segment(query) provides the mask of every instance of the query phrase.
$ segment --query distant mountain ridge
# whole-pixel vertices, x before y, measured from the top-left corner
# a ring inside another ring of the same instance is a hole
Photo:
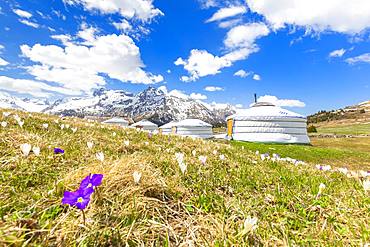
[[[358,105],[349,106],[335,110],[327,111],[323,110],[316,113],[312,115],[308,116],[308,123],[318,123],[336,121],[355,120],[359,122],[370,122],[370,100],[357,104]]]
[[[225,118],[230,115],[236,113],[236,108],[228,104],[208,104],[204,102],[187,97],[175,96],[154,87],[148,87],[147,89],[137,94],[130,93],[123,90],[113,90],[99,89],[93,92],[92,96],[66,98],[57,100],[53,103],[40,100],[36,100],[22,99],[7,95],[0,94],[0,107],[20,109],[28,111],[42,112],[59,115],[85,117],[85,116],[108,117],[118,116],[127,118],[136,121],[143,119],[148,119],[160,125],[175,120],[180,120],[188,118],[198,118],[214,125],[220,125],[225,123]],[[32,103],[31,107],[26,103]]]

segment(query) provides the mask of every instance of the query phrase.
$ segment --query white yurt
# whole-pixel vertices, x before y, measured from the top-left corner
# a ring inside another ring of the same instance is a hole
[[[173,130],[174,125],[178,122],[175,121],[172,121],[159,127],[159,130],[161,134],[171,134]]]
[[[307,118],[301,115],[276,106],[270,103],[263,102],[259,102],[252,105],[249,109],[241,110],[237,113],[227,118],[227,132],[228,138],[235,140],[254,142],[277,143],[297,143],[306,144],[310,143],[307,133]]]
[[[157,131],[158,129],[158,125],[156,125],[156,124],[149,121],[145,119],[143,120],[142,120],[131,125],[131,127],[139,128],[140,129],[150,131]]]
[[[129,122],[126,120],[122,118],[115,117],[104,121],[103,122],[104,124],[108,124],[117,125],[123,127],[128,127]]]
[[[204,139],[213,137],[212,127],[213,126],[201,120],[197,119],[185,119],[174,124],[172,128],[172,133],[174,133],[178,135],[199,138],[204,138]]]

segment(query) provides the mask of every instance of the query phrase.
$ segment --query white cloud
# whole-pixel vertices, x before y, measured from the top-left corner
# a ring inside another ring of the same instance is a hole
[[[259,81],[261,80],[261,76],[257,74],[254,74],[253,77],[254,80]]]
[[[218,4],[216,0],[198,0],[200,3],[202,8],[206,8],[205,9],[218,6]]]
[[[0,57],[0,66],[5,66],[9,64],[8,62]]]
[[[277,106],[286,107],[305,107],[305,103],[299,100],[285,99],[279,99],[275,96],[267,95],[262,96],[258,97],[257,102],[268,102],[273,104]]]
[[[145,22],[150,20],[155,17],[159,15],[164,15],[161,11],[153,6],[153,0],[93,0],[63,0],[68,4],[82,4],[86,9],[91,10],[98,10],[102,13],[107,14],[118,13],[124,17],[131,19],[138,19]]]
[[[352,34],[359,33],[369,27],[370,27],[370,1],[366,0],[354,0],[350,1],[344,0],[311,0],[307,1],[301,0],[286,0],[282,1],[270,0],[246,0],[248,6],[252,12],[255,12],[265,17],[268,22],[276,29],[282,28],[286,25],[293,25],[303,27],[309,31],[312,30],[318,32],[329,30],[339,32]]]
[[[220,69],[232,66],[235,61],[243,60],[248,57],[250,53],[254,52],[254,50],[250,50],[246,48],[247,49],[241,49],[228,53],[223,56],[219,57],[212,54],[204,50],[199,50],[195,49],[191,50],[189,58],[185,60],[181,58],[179,58],[175,61],[175,65],[183,65],[184,69],[187,70],[190,76],[182,76],[181,79],[182,81],[187,82],[194,81],[202,77],[209,75],[214,75],[220,73]]]
[[[267,26],[263,23],[247,23],[249,24],[240,25],[233,28],[228,32],[226,37],[224,41],[225,46],[228,48],[233,49],[242,47],[246,48],[253,49],[257,46],[254,44],[257,39],[268,35],[270,31],[269,30]]]
[[[234,62],[246,59],[251,54],[256,52],[260,49],[255,43],[256,40],[269,34],[269,28],[263,23],[247,23],[249,24],[240,25],[233,28],[228,32],[224,41],[225,48],[229,52],[222,56],[216,56],[205,50],[201,50],[195,49],[191,50],[190,55],[188,59],[179,58],[175,61],[175,65],[183,65],[184,69],[189,73],[189,76],[182,76],[181,80],[185,82],[194,81],[202,77],[209,75],[214,75],[220,73],[222,68],[228,67],[232,66]]]
[[[181,91],[176,89],[173,90],[169,92],[168,91],[168,95],[184,99],[188,99],[189,97],[188,95]]]
[[[235,26],[241,23],[242,21],[242,19],[238,18],[239,19],[235,19],[223,21],[218,24],[219,27],[222,28],[230,28]]]
[[[198,100],[206,100],[207,98],[207,96],[199,93],[191,93],[190,96],[191,99]]]
[[[234,73],[234,76],[238,76],[242,78],[244,78],[250,75],[252,73],[250,72],[246,72],[245,70],[241,69],[242,70],[238,70],[238,71]]]
[[[370,53],[364,53],[364,54],[354,57],[346,59],[346,62],[350,64],[360,63],[361,62],[366,63],[370,63]]]
[[[60,87],[51,86],[45,83],[37,81],[24,79],[16,79],[4,76],[0,76],[0,89],[17,93],[28,94],[37,97],[48,97],[55,93],[70,95],[76,95],[76,92]]]
[[[212,92],[219,91],[223,91],[224,89],[222,87],[212,86],[207,86],[203,89],[206,91]]]
[[[67,46],[72,41],[72,37],[70,35],[66,35],[63,34],[59,35],[53,35],[50,37],[56,40],[59,40],[63,45]]]
[[[335,50],[329,53],[329,57],[341,57],[345,54],[346,50],[342,48],[342,49]]]
[[[205,21],[208,22],[206,23],[217,21],[223,20],[223,19],[246,13],[247,10],[245,6],[230,6],[228,7],[222,8],[212,15],[212,17]]]
[[[113,25],[116,29],[124,32],[125,33],[126,33],[132,30],[132,26],[131,25],[127,20],[123,19],[122,18],[121,22],[114,22]]]
[[[157,89],[162,91],[166,94],[168,94],[168,90],[166,86],[162,85],[164,86],[157,87],[159,88]]]
[[[95,36],[95,32],[90,35],[79,33],[80,38],[85,42],[80,43],[72,42],[70,36],[54,36],[52,37],[60,40],[64,43],[64,47],[53,45],[45,45],[37,44],[31,47],[27,45],[21,45],[22,54],[37,64],[27,67],[28,72],[39,80],[54,82],[67,89],[78,91],[82,94],[90,92],[91,90],[102,86],[106,83],[103,75],[124,82],[151,84],[157,83],[164,80],[161,75],[154,75],[143,70],[145,66],[141,60],[139,49],[131,38],[124,34],[120,35],[113,34],[104,36]]]
[[[18,16],[23,18],[27,18],[27,19],[32,17],[32,14],[26,11],[19,9],[14,9],[13,12],[18,15]]]
[[[169,70],[168,68],[167,73],[170,74],[171,72],[170,68]]]
[[[19,23],[20,22],[25,25],[35,28],[38,28],[39,26],[37,23],[29,21],[25,19],[19,19]]]

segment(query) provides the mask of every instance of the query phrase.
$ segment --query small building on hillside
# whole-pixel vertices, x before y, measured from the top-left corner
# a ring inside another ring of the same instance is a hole
[[[108,124],[117,125],[123,127],[128,127],[129,123],[128,121],[122,118],[116,117],[103,121],[104,124]]]
[[[150,131],[157,131],[158,129],[158,125],[156,125],[156,124],[149,121],[145,119],[143,120],[142,120],[131,125],[131,127],[137,128],[140,129]]]
[[[172,128],[172,133],[183,136],[186,136],[198,138],[205,138],[203,139],[212,138],[213,136],[212,125],[198,119],[185,119],[174,124]]]
[[[174,133],[173,132],[174,128],[173,130],[174,125],[178,122],[176,121],[172,121],[170,122],[165,124],[159,127],[159,132],[162,134],[176,134]]]
[[[252,105],[249,109],[241,110],[237,113],[227,118],[227,135],[229,139],[253,142],[276,143],[292,143],[309,144],[310,142],[307,132],[307,118],[301,115],[276,106],[270,103],[264,102],[259,102]]]

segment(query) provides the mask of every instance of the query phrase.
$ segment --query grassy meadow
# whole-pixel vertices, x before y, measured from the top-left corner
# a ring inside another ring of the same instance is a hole
[[[354,150],[342,151],[336,148],[292,145],[279,145],[197,140],[175,136],[150,135],[146,132],[109,126],[74,118],[63,119],[53,116],[12,111],[10,116],[3,116],[4,110],[0,110],[0,122],[7,122],[6,126],[0,126],[0,245],[27,246],[235,246],[362,246],[370,242],[370,192],[364,189],[363,183],[366,179],[357,170],[368,169],[369,152]],[[90,203],[84,211],[85,221],[82,212],[76,208],[60,204],[65,190],[72,191],[77,189],[82,179],[91,173],[104,174],[103,182],[92,195]],[[41,148],[40,154],[31,151],[28,157],[22,154],[20,147],[24,142]],[[184,153],[185,170],[181,170],[175,153]],[[301,162],[271,158],[272,153],[305,161]],[[314,166],[319,163],[333,165],[330,171],[321,171]],[[334,169],[337,166],[353,169],[347,175]],[[132,176],[135,171],[142,173],[140,181],[136,184]],[[65,149],[65,154],[53,154],[54,147]],[[24,123],[21,128],[14,118],[17,113]],[[97,159],[96,153],[104,153],[104,159]],[[201,162],[198,156],[206,156],[206,161]],[[93,142],[92,148],[87,147],[87,142]],[[259,155],[269,151],[269,157]]]

